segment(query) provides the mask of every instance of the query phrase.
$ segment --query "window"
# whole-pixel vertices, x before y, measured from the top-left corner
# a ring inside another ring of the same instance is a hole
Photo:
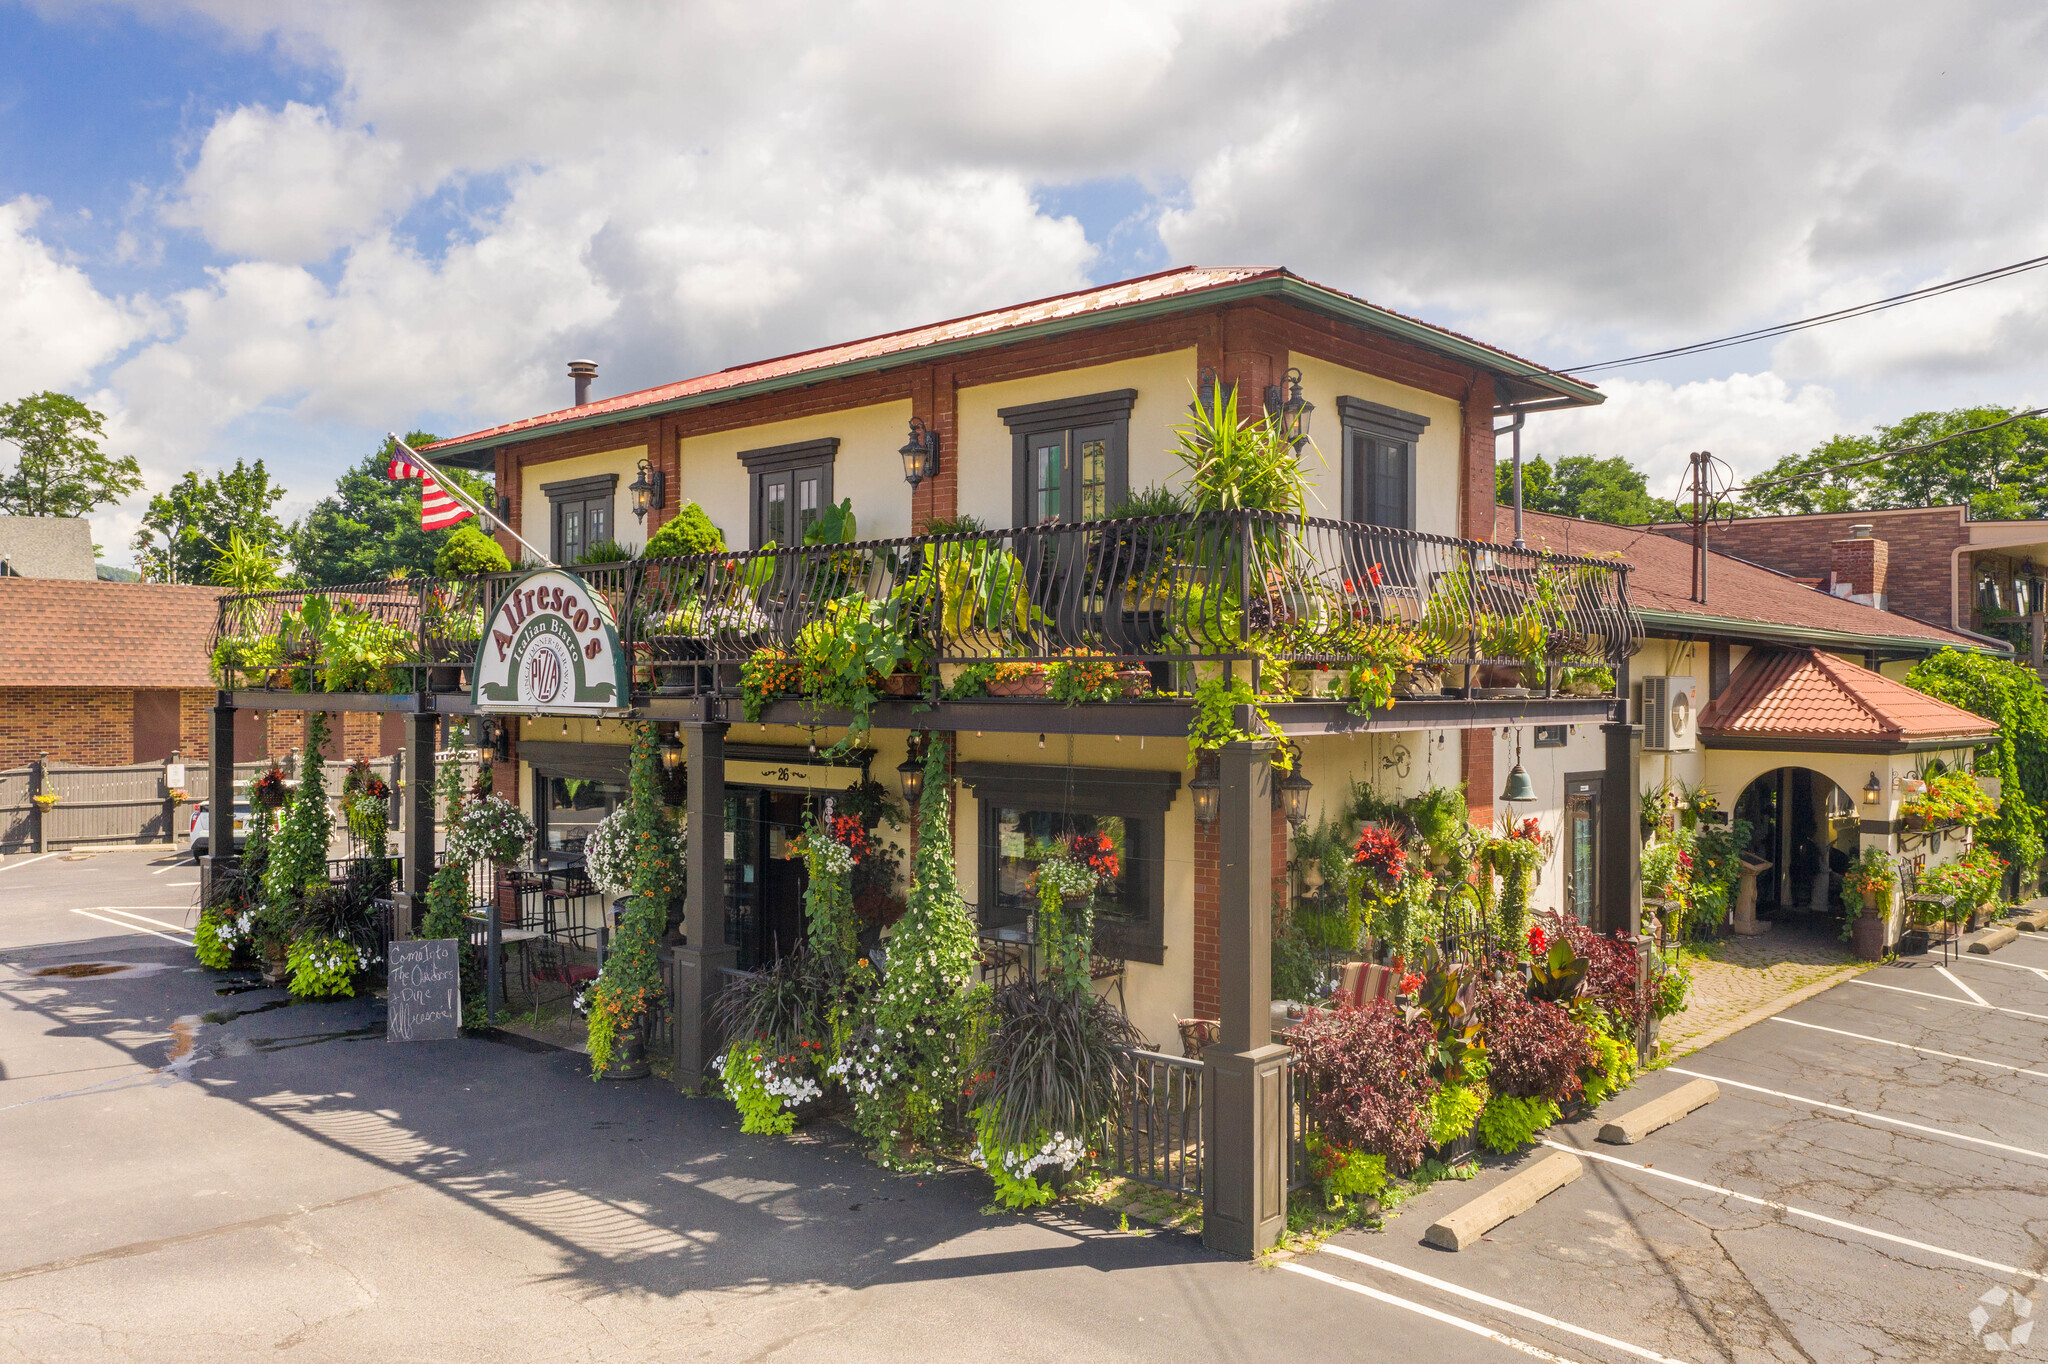
[[[1339,397],[1337,401],[1343,434],[1341,481],[1344,520],[1388,527],[1416,530],[1415,504],[1416,470],[1415,446],[1430,418],[1353,397]]]
[[[619,477],[616,473],[541,485],[550,506],[551,555],[558,564],[574,565],[592,546],[614,539],[613,503]]]
[[[749,470],[751,486],[751,544],[756,549],[771,541],[781,546],[801,543],[805,532],[818,520],[823,508],[833,502],[833,469],[839,439],[829,438],[740,452],[738,458]]]
[[[1128,389],[1002,409],[997,413],[1011,431],[1013,443],[1013,521],[1019,526],[1104,519],[1128,497],[1127,454],[1129,415],[1138,392]]]
[[[957,773],[979,801],[979,919],[984,928],[1023,924],[1038,908],[1027,880],[1046,849],[1081,833],[1105,833],[1119,852],[1120,876],[1099,894],[1096,907],[1096,941],[1105,949],[1135,961],[1164,962],[1163,926],[1164,816],[1176,797],[1181,778],[1178,772],[1050,768],[962,762]]]
[[[1565,910],[1582,924],[1599,923],[1597,899],[1600,797],[1603,778],[1597,774],[1569,775],[1566,780],[1565,837]]]
[[[580,854],[589,835],[604,818],[626,802],[627,792],[624,783],[593,777],[543,775],[543,789],[545,793],[537,842],[540,848],[549,852]]]

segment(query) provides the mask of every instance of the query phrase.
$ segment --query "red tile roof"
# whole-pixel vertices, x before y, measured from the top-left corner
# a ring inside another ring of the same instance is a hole
[[[1719,621],[1752,622],[1762,626],[1793,627],[1866,638],[1890,638],[1920,649],[1945,645],[1984,650],[1987,642],[1821,592],[1808,582],[1717,553],[1710,556],[1707,603],[1692,601],[1692,546],[1645,527],[1618,526],[1541,513],[1525,513],[1525,538],[1532,547],[1594,557],[1617,554],[1629,564],[1628,587],[1633,604],[1641,611],[1669,613]],[[1513,538],[1512,508],[1498,508],[1494,540],[1505,544]]]
[[[1731,675],[1726,689],[1700,712],[1699,730],[1702,735],[1732,738],[1855,740],[1899,743],[1948,738],[1980,740],[1998,732],[1997,724],[1839,658],[1811,649],[1758,649],[1749,654]]]
[[[219,588],[160,584],[13,578],[0,578],[0,687],[212,688],[208,648],[216,619]]]
[[[908,355],[924,348],[993,336],[1039,324],[1109,312],[1125,307],[1192,295],[1253,281],[1296,281],[1333,298],[1361,306],[1467,346],[1480,347],[1520,370],[1533,370],[1576,388],[1590,390],[1593,386],[1460,334],[1295,276],[1280,267],[1182,267],[1168,271],[936,323],[737,366],[709,374],[527,418],[439,442],[424,449],[432,451],[510,437],[564,422],[629,414],[637,409],[818,371],[853,362]]]

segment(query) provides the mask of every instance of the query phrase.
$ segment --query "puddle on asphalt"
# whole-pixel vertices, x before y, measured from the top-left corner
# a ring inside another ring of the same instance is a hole
[[[229,996],[261,990],[275,988],[258,981],[250,982],[235,982],[215,987],[216,996]]]
[[[239,1017],[259,1014],[282,1008],[292,1007],[302,1002],[294,997],[265,1002],[245,1008],[214,1011],[202,1015],[204,1022],[216,1024],[226,1024]]]
[[[133,969],[130,965],[95,962],[85,963],[71,963],[37,969],[29,973],[36,977],[51,977],[80,978],[109,975],[125,972]]]
[[[195,1047],[202,1020],[196,1015],[186,1015],[174,1020],[170,1026],[172,1040],[166,1051],[166,1063],[162,1070],[176,1074],[181,1074],[190,1067],[195,1057]]]

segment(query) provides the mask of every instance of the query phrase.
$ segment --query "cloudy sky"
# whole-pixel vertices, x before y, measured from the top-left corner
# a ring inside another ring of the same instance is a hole
[[[0,401],[48,387],[90,396],[157,488],[187,469],[264,456],[302,509],[389,427],[455,433],[564,404],[569,356],[600,360],[600,394],[1175,265],[1275,264],[1558,366],[1589,363],[1838,307],[2048,252],[2048,13],[2028,5],[1968,3],[1365,4],[1292,0],[650,4],[159,1],[135,5],[0,1]],[[1688,449],[1713,448],[1743,471],[1828,436],[1930,407],[2042,401],[2048,270],[1858,322],[1603,377],[1604,409],[1532,422],[1529,450],[1628,455],[1669,484]],[[122,563],[140,501],[95,517],[95,537]]]

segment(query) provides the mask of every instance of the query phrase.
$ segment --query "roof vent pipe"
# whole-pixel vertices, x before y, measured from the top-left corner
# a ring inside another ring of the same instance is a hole
[[[574,383],[574,406],[580,407],[588,404],[591,384],[597,376],[598,368],[596,362],[585,359],[572,359],[568,365],[568,372]]]

